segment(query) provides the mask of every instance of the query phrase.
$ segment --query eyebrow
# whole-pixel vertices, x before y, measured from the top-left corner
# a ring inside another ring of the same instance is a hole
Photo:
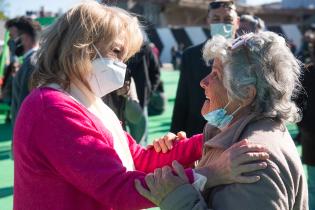
[[[233,20],[233,16],[229,15],[230,16],[225,16],[224,19],[227,20]]]
[[[220,18],[220,16],[218,15],[214,15],[210,18]]]

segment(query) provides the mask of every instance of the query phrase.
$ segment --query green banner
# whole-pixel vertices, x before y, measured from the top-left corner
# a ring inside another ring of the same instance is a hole
[[[43,17],[41,18],[36,18],[36,22],[37,21],[39,22],[41,26],[47,26],[51,24],[55,21],[56,18],[54,17]]]

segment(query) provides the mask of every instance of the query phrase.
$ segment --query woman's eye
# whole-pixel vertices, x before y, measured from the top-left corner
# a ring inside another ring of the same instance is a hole
[[[212,21],[214,23],[216,23],[220,21],[220,19],[218,18],[213,18]]]
[[[115,54],[119,54],[120,52],[120,50],[118,49],[114,49],[113,51]]]
[[[115,55],[119,55],[121,52],[122,51],[118,48],[113,48],[112,51]]]

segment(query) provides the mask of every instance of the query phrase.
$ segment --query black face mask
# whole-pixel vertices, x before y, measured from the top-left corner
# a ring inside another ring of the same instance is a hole
[[[16,56],[20,57],[21,56],[24,54],[24,46],[23,46],[21,38],[20,37],[16,39],[15,42],[15,48],[14,52]]]
[[[14,53],[15,51],[15,42],[12,38],[8,40],[7,44],[9,48],[10,52]]]

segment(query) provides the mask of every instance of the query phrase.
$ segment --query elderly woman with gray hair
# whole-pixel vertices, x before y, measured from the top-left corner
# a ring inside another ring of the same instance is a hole
[[[214,60],[212,71],[200,83],[205,92],[205,101],[201,111],[204,117],[208,122],[204,130],[204,144],[203,155],[196,168],[201,167],[212,162],[229,147],[244,139],[264,145],[269,149],[270,157],[267,161],[268,165],[266,169],[245,174],[260,176],[260,180],[253,184],[245,184],[233,183],[214,187],[198,192],[188,182],[182,168],[176,166],[175,171],[178,175],[164,173],[147,180],[149,191],[140,186],[136,186],[140,193],[158,204],[163,210],[170,209],[199,209],[230,210],[308,210],[306,181],[299,155],[287,129],[284,123],[291,122],[297,122],[300,118],[297,107],[292,100],[300,86],[299,78],[301,73],[300,65],[288,48],[284,39],[273,32],[262,32],[255,34],[247,34],[235,40],[228,40],[220,36],[216,36],[205,45],[203,53],[206,62]]]

